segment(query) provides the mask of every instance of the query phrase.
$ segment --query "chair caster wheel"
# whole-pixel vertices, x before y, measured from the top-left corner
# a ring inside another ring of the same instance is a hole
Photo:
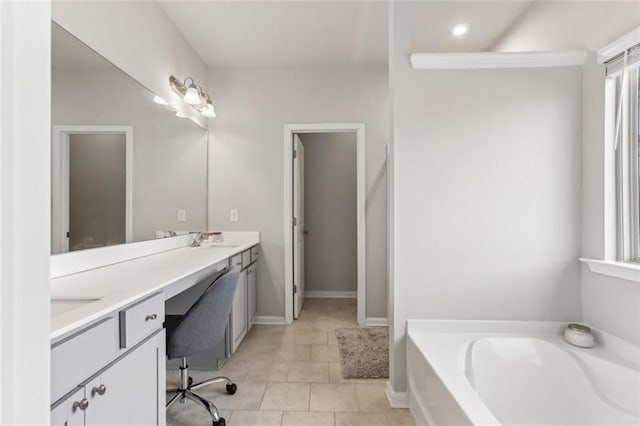
[[[228,394],[232,395],[236,393],[237,389],[237,385],[234,383],[230,384],[227,384],[226,386],[226,390]]]
[[[213,426],[226,426],[226,420],[224,418],[220,417],[218,421],[213,421]]]
[[[188,378],[188,387],[190,388],[193,384],[194,381],[192,377],[190,375]]]

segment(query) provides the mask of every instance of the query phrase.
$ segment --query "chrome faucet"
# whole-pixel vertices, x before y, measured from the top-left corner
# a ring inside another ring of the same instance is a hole
[[[200,247],[202,242],[209,236],[208,233],[202,232],[198,232],[194,237],[190,245],[192,247]]]

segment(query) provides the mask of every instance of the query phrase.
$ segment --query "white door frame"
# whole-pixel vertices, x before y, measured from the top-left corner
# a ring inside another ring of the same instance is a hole
[[[365,325],[366,307],[366,227],[365,206],[366,191],[365,148],[365,125],[361,123],[322,123],[318,124],[284,124],[284,228],[285,304],[285,321],[288,325],[293,322],[293,133],[327,133],[352,132],[356,134],[357,159],[356,165],[357,171],[357,318],[360,325]]]
[[[52,244],[59,243],[51,249],[61,253],[69,251],[68,239],[64,236],[69,226],[69,212],[68,208],[69,200],[69,166],[68,162],[69,154],[69,136],[76,134],[125,134],[126,150],[126,186],[125,191],[126,195],[125,206],[126,211],[125,224],[125,243],[132,242],[133,213],[132,209],[133,193],[133,126],[107,125],[54,125],[52,133],[52,237]],[[61,194],[57,198],[55,194]]]

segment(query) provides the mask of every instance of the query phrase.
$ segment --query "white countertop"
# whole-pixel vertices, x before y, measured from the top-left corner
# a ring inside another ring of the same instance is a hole
[[[154,293],[165,290],[173,284],[213,267],[212,272],[217,271],[216,265],[241,252],[259,243],[259,233],[242,233],[242,238],[232,241],[225,237],[225,243],[234,246],[212,246],[204,244],[200,247],[182,247],[118,263],[51,279],[51,299],[100,299],[93,302],[82,304],[75,308],[57,314],[52,310],[50,337],[53,340],[82,328],[136,301]]]

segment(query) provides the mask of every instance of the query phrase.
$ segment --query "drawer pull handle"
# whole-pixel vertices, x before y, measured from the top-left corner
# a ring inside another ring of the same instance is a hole
[[[97,387],[94,387],[92,390],[92,395],[95,395],[96,393],[101,396],[105,394],[107,389],[105,385],[103,384],[102,384]]]
[[[83,411],[87,409],[89,405],[89,401],[85,398],[82,399],[82,400],[74,402],[73,404],[73,408],[74,410],[79,409]]]
[[[146,316],[145,321],[153,320],[157,319],[157,314],[151,314]]]

